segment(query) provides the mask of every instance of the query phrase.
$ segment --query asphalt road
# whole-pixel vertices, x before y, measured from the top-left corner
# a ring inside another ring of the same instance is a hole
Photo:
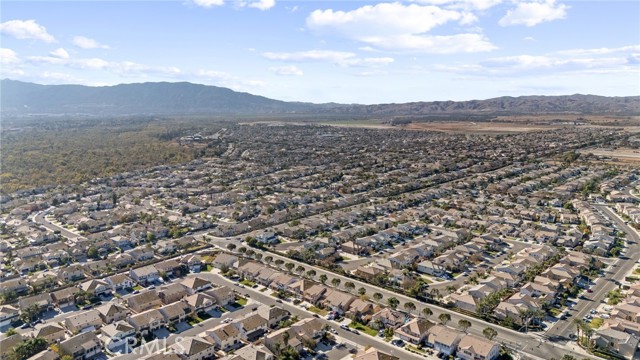
[[[45,216],[46,211],[42,211],[34,216],[34,222],[35,222],[45,227],[50,230],[55,231],[59,231],[61,235],[67,238],[72,239],[79,237],[78,235],[68,230],[63,227],[56,225],[48,221]]]
[[[613,263],[611,268],[606,272],[604,277],[598,279],[594,287],[592,287],[593,293],[583,293],[584,298],[578,299],[577,303],[570,312],[573,316],[565,320],[560,320],[552,327],[547,331],[546,335],[550,337],[560,337],[568,339],[570,334],[575,333],[575,328],[574,319],[581,319],[602,302],[608,292],[618,287],[615,283],[622,281],[627,274],[631,271],[638,260],[640,260],[640,235],[622,221],[612,209],[605,205],[592,205],[605,213],[616,226],[627,233],[627,247],[624,259],[616,259]]]
[[[466,331],[483,337],[482,331],[487,327],[491,327],[497,330],[498,336],[494,339],[509,347],[526,354],[528,358],[537,359],[561,358],[566,354],[570,354],[579,359],[588,358],[594,358],[585,353],[575,351],[564,343],[555,343],[548,341],[543,342],[541,336],[533,333],[526,334],[498,326],[494,324],[447,309],[424,303],[412,298],[376,286],[343,276],[321,268],[315,267],[275,254],[254,249],[258,253],[262,253],[263,259],[267,256],[272,256],[274,260],[271,265],[275,267],[275,259],[281,259],[293,263],[297,266],[302,265],[307,270],[314,269],[316,274],[313,280],[318,281],[321,274],[325,274],[328,278],[324,286],[333,287],[331,281],[334,277],[342,280],[337,288],[348,293],[344,286],[347,281],[354,282],[356,291],[361,287],[365,288],[366,294],[371,298],[376,291],[384,296],[379,303],[386,306],[388,298],[394,297],[400,301],[398,309],[402,310],[405,302],[412,302],[417,306],[413,314],[420,315],[424,307],[429,307],[434,314],[429,318],[437,323],[439,314],[446,313],[452,317],[449,325],[455,327],[459,320],[465,319],[471,322],[472,326]],[[219,238],[214,238],[211,243],[225,249],[227,244],[234,243],[237,247],[244,246],[236,240]],[[284,265],[279,270],[286,272]]]

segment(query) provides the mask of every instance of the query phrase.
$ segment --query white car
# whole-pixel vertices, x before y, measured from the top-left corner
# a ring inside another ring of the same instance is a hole
[[[605,319],[609,319],[610,317],[610,315],[608,314],[602,314],[601,313],[600,318]]]

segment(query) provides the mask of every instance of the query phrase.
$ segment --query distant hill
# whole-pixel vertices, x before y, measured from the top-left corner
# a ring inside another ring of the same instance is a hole
[[[423,116],[449,114],[533,114],[556,113],[600,114],[640,114],[640,96],[630,97],[608,97],[589,95],[502,97],[485,100],[420,102],[397,104],[363,105],[349,104],[316,104],[296,102],[285,102],[214,86],[207,86],[185,82],[173,83],[162,82],[154,83],[123,84],[114,86],[94,87],[78,85],[43,85],[12,80],[1,80],[0,99],[1,110],[4,115],[49,114],[55,115],[60,114],[116,115],[135,114],[164,115],[178,114],[247,115],[282,114],[329,114],[355,116]]]

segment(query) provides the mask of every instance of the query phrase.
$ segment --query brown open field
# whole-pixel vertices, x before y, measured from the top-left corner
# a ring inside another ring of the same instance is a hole
[[[627,162],[640,162],[640,149],[622,148],[615,149],[595,148],[587,148],[579,151],[580,153],[587,154],[592,154],[597,156],[601,156],[615,159],[620,161]]]
[[[402,128],[417,130],[426,130],[448,132],[475,133],[476,134],[501,134],[516,133],[549,130],[558,128],[561,126],[539,125],[532,125],[527,123],[513,122],[482,122],[460,121],[434,122],[411,123]]]

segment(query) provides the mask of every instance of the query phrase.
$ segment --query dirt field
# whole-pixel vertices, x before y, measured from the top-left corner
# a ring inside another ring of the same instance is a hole
[[[512,123],[500,122],[473,122],[454,121],[450,122],[435,122],[413,123],[407,125],[403,128],[414,130],[425,130],[447,132],[474,133],[475,134],[501,134],[518,133],[536,131],[550,130],[559,128],[561,126],[531,125],[526,123],[510,122]]]
[[[580,150],[580,153],[587,154],[592,154],[598,156],[602,156],[616,159],[621,161],[630,162],[640,162],[640,150],[636,149],[615,149],[593,148],[588,148],[586,149]]]

